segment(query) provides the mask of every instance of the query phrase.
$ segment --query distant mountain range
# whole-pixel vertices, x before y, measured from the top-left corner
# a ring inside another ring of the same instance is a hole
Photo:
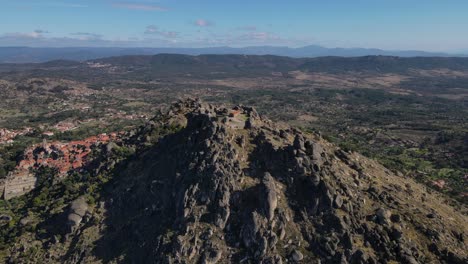
[[[358,48],[329,48],[313,45],[297,48],[270,46],[256,46],[239,48],[225,47],[193,48],[139,48],[91,47],[46,48],[16,47],[0,47],[0,63],[20,63],[43,62],[54,60],[69,60],[82,61],[114,56],[131,55],[152,55],[165,53],[174,54],[196,55],[207,54],[234,54],[257,55],[273,55],[293,57],[314,57],[331,56],[352,57],[374,55],[394,56],[403,57],[450,57],[467,56],[462,54],[455,54],[428,52],[411,50],[403,51],[392,51],[376,49]]]
[[[117,72],[121,78],[146,80],[178,76],[195,76],[199,78],[249,77],[262,76],[270,76],[274,74],[287,74],[292,71],[315,72],[338,74],[353,72],[376,74],[387,73],[410,75],[419,70],[432,70],[441,69],[468,72],[468,57],[410,57],[382,56],[378,55],[354,57],[327,56],[311,58],[295,58],[283,56],[267,55],[213,54],[209,55],[197,55],[167,54],[152,55],[129,55],[100,58],[82,62],[70,60],[56,60],[43,63],[0,63],[0,78],[2,73],[30,74],[35,77],[60,76],[82,80],[86,79],[109,78],[108,72],[112,68],[113,74]],[[454,83],[458,87],[467,87],[466,82],[458,80]],[[433,79],[430,85],[434,85]]]

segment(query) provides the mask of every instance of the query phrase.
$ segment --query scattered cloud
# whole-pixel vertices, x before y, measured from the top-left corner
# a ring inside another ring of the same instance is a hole
[[[25,33],[16,32],[12,32],[14,33],[6,33],[2,35],[2,37],[7,38],[15,38],[19,39],[28,38],[38,38],[42,35],[35,32]]]
[[[163,7],[155,5],[149,4],[136,3],[122,2],[117,2],[112,4],[113,7],[120,8],[135,10],[152,11],[167,11],[167,9]]]
[[[143,33],[148,34],[157,34],[159,31],[158,27],[157,27],[153,25],[149,25],[148,27],[147,25],[145,32]]]
[[[150,35],[158,35],[162,36],[166,38],[177,38],[179,35],[179,33],[174,31],[166,31],[160,30],[157,26],[153,25],[149,25],[148,27],[147,25],[145,32],[143,33]]]
[[[0,46],[17,46],[40,47],[169,47],[175,45],[176,40],[163,37],[160,35],[148,38],[133,37],[109,39],[99,34],[87,32],[80,32],[70,33],[69,36],[57,37],[51,37],[33,31],[24,33],[18,32],[0,34]],[[171,33],[164,33],[167,35],[171,35]]]
[[[239,38],[237,39],[241,40],[260,41],[260,42],[275,41],[281,40],[281,36],[280,38],[278,35],[268,32],[250,32],[239,36]]]
[[[195,26],[202,27],[206,27],[213,26],[214,24],[213,22],[203,19],[198,19],[193,22],[193,23]]]
[[[94,33],[86,32],[75,32],[77,33],[72,33],[69,35],[77,36],[78,39],[83,40],[93,40],[102,39],[103,37],[103,35]]]
[[[179,44],[192,47],[222,46],[239,47],[253,46],[260,45],[272,45],[270,46],[284,45],[289,46],[294,44],[295,39],[291,38],[285,38],[275,33],[271,32],[259,32],[257,31],[241,32],[232,31],[228,33],[221,33],[207,32],[199,31],[198,34],[192,35],[188,35],[191,37],[179,42]]]
[[[16,32],[6,33],[2,35],[1,36],[1,37],[11,39],[36,39],[44,37],[44,34],[50,33],[48,31],[39,29],[37,29],[31,32]]]
[[[45,37],[35,38],[25,35],[17,35],[5,34],[0,36],[0,46],[17,46],[40,47],[154,47],[171,46],[174,42],[167,40],[154,38],[152,39],[141,39],[137,38],[119,39],[111,40],[113,39],[104,39],[73,37],[67,37],[47,38]]]
[[[244,26],[236,28],[237,30],[246,31],[256,31],[257,29],[257,27],[255,26]]]
[[[63,36],[59,36],[49,35],[47,30],[41,29],[37,29],[31,32],[17,32],[0,34],[0,46],[61,47],[73,46],[110,47],[181,47],[231,46],[236,47],[259,45],[292,45],[300,40],[293,38],[285,38],[273,32],[266,32],[254,30],[251,27],[249,31],[239,31],[233,30],[227,33],[217,32],[213,32],[209,30],[201,30],[198,32],[187,33],[165,30],[155,25],[148,25],[140,34],[129,36],[125,38],[110,38],[95,32],[73,32]]]
[[[50,33],[48,31],[40,29],[38,29],[34,30],[35,33],[40,34],[45,34]]]

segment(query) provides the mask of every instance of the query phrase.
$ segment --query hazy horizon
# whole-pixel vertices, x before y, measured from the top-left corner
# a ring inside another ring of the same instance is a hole
[[[367,48],[387,50],[413,50],[433,52],[460,53],[468,51],[468,35],[464,34],[468,20],[464,11],[468,9],[468,2],[456,0],[442,1],[431,0],[427,1],[417,0],[409,2],[401,0],[387,1],[375,1],[371,0],[320,2],[300,0],[288,3],[276,1],[251,1],[221,2],[211,0],[192,2],[161,0],[116,1],[110,0],[89,1],[52,0],[26,0],[19,2],[6,2],[2,4],[0,15],[6,23],[0,23],[0,46],[57,47],[106,47],[189,48],[212,47],[287,46],[292,48],[313,45],[317,45],[329,48]]]
[[[386,51],[393,52],[391,51],[398,52],[412,51],[419,52],[438,53],[455,54],[461,54],[468,53],[468,50],[450,51],[434,51],[415,49],[384,49],[373,47],[362,47],[354,46],[348,47],[332,46],[328,46],[315,44],[311,44],[300,46],[272,45],[257,45],[237,46],[233,45],[205,46],[194,47],[188,46],[176,46],[178,47],[170,46],[85,46],[42,46],[20,45],[16,45],[2,46],[0,43],[0,48],[35,48],[39,49],[44,48],[56,49],[79,48],[88,48],[105,49],[109,48],[124,49],[204,49],[227,48],[235,49],[258,48],[266,47],[269,48],[279,48],[298,49],[310,47],[314,47],[328,49],[348,49],[350,50],[355,49],[378,50]]]

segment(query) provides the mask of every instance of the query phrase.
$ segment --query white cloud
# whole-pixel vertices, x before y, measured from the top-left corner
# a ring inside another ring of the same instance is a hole
[[[39,34],[43,34],[50,33],[48,31],[40,29],[38,29],[34,30],[35,33]]]
[[[150,25],[146,27],[145,34],[154,35],[158,35],[162,36],[166,38],[177,38],[179,35],[179,33],[174,31],[166,31],[160,30],[157,26],[153,25]]]
[[[116,39],[106,39],[102,36],[98,34],[84,32],[80,32],[69,34],[73,37],[47,37],[35,32],[29,33],[12,33],[0,34],[0,46],[17,46],[40,47],[167,47],[173,46],[175,42],[173,39],[161,38],[137,38],[133,37]]]
[[[197,20],[193,22],[194,25],[200,27],[204,27],[213,26],[214,24],[213,22],[203,19],[197,19]]]
[[[94,33],[86,32],[77,32],[75,33],[71,33],[70,35],[76,36],[77,39],[84,40],[95,40],[102,39],[103,35]]]
[[[31,39],[43,38],[43,34],[48,33],[48,31],[37,29],[31,32],[16,32],[6,33],[0,36],[13,39],[15,38],[22,39],[28,38]]]
[[[157,27],[153,25],[149,25],[148,27],[147,25],[145,32],[143,33],[148,34],[154,34],[158,33],[159,30],[158,27]]]
[[[16,32],[0,35],[0,46],[62,47],[72,46],[107,47],[165,47],[195,47],[218,46],[231,46],[236,47],[256,45],[295,45],[295,39],[284,38],[272,32],[252,31],[242,32],[236,31],[232,31],[228,33],[219,33],[207,31],[201,31],[197,33],[189,33],[183,34],[179,32],[164,30],[155,25],[149,25],[143,30],[144,37],[139,37],[136,35],[120,38],[110,39],[101,34],[90,32],[79,32],[69,33],[68,36],[49,36],[46,30],[38,29],[32,32]]]
[[[237,30],[246,31],[256,31],[257,29],[257,27],[255,26],[244,26],[236,28]]]
[[[250,41],[248,40],[255,41],[260,41],[262,42],[271,41],[282,40],[280,39],[282,38],[275,34],[267,32],[249,32],[238,37],[239,40],[245,40]]]

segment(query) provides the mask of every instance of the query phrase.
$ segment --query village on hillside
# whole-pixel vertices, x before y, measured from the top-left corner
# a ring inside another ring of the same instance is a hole
[[[31,146],[24,151],[23,157],[16,167],[14,171],[10,172],[4,182],[0,189],[3,193],[4,199],[9,199],[25,193],[31,190],[35,187],[37,179],[34,171],[42,167],[47,167],[55,169],[58,177],[65,177],[70,172],[76,171],[80,172],[84,170],[90,161],[88,157],[94,148],[102,144],[105,144],[111,141],[119,141],[124,132],[114,133],[107,134],[105,133],[79,140],[63,143],[64,142],[54,141],[49,142],[45,140],[41,143]]]

